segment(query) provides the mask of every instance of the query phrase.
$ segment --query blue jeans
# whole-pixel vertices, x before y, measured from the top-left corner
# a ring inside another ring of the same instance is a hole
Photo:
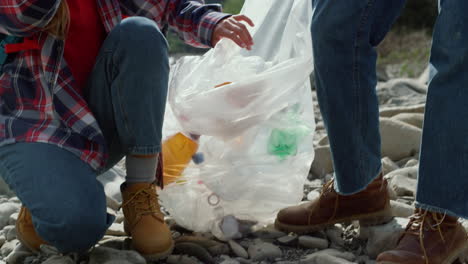
[[[85,97],[97,120],[104,134],[110,149],[110,157],[107,163],[109,169],[124,156],[130,154],[155,154],[160,152],[161,135],[167,92],[169,70],[167,42],[155,22],[145,18],[127,18],[108,35],[103,45],[90,78]],[[95,179],[100,172],[93,171],[87,164],[71,153],[54,145],[39,143],[18,143],[0,148],[0,174],[26,207],[31,211],[34,226],[39,236],[63,252],[83,252],[90,248],[100,240],[114,220],[114,216],[106,214],[106,199],[103,186]]]
[[[321,111],[328,131],[335,171],[337,192],[348,195],[361,191],[379,175],[381,168],[378,102],[375,89],[376,85],[376,46],[380,43],[403,8],[405,0],[362,0],[358,1],[340,0],[313,0],[314,12],[312,24],[313,47],[317,90]],[[466,13],[468,2],[459,0],[441,0],[439,16],[435,26],[430,62],[433,66],[434,74],[429,85],[420,158],[419,178],[416,199],[418,207],[461,217],[468,218],[468,174],[468,88],[468,17]]]

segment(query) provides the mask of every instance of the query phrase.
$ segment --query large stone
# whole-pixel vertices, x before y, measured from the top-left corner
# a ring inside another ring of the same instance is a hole
[[[29,256],[33,255],[35,253],[33,253],[23,245],[19,243],[18,243],[14,249],[5,259],[8,264],[23,264],[25,259]]]
[[[374,226],[364,227],[360,227],[360,238],[368,240],[366,248],[366,252],[371,258],[375,258],[379,254],[384,251],[389,250],[395,247],[400,236],[405,229],[409,221],[407,218],[401,218],[397,217],[387,224]]]
[[[329,146],[322,146],[315,148],[315,156],[311,169],[312,172],[315,176],[322,177],[333,172],[333,165],[331,153],[330,148]]]
[[[401,113],[397,115],[392,117],[391,119],[398,120],[414,126],[422,129],[423,125],[424,118],[424,114],[420,113]]]
[[[187,255],[195,257],[204,263],[209,264],[213,264],[215,263],[213,258],[207,249],[195,243],[187,242],[184,242],[180,243],[176,243],[176,245],[174,250],[174,254]]]
[[[334,249],[325,249],[308,255],[299,261],[299,264],[352,264],[356,258],[353,253],[347,252],[342,252],[338,250]]]
[[[419,152],[420,148],[420,142],[422,134],[422,130],[413,126],[400,121],[386,118],[381,118],[380,123],[380,131],[382,142],[382,156],[388,157],[392,160],[399,160],[406,157],[412,156]]]
[[[250,256],[253,261],[274,260],[281,257],[282,256],[282,252],[280,248],[270,243],[267,243],[264,242],[260,243],[256,243],[252,245],[248,248],[248,252]]]
[[[4,243],[0,249],[0,255],[4,257],[8,256],[16,247],[19,243],[19,241],[17,240],[11,240],[13,241],[8,241]]]
[[[96,247],[90,254],[89,264],[147,264],[146,260],[138,253],[135,251],[118,250],[110,248],[102,247]]]
[[[419,105],[405,106],[392,107],[382,108],[380,111],[380,116],[383,117],[392,117],[397,115],[401,113],[424,113],[425,109],[425,104],[417,104]]]
[[[196,258],[184,255],[172,255],[167,258],[167,263],[170,264],[203,264],[203,263],[196,259]]]
[[[18,212],[20,208],[20,205],[15,203],[9,202],[5,203],[0,204],[0,229],[3,229],[9,223],[10,217],[12,214]]]
[[[398,105],[396,106],[411,104],[417,104],[425,102],[425,95],[427,90],[427,86],[413,79],[402,78],[400,79],[393,79],[387,82],[382,83],[378,83],[377,88],[377,93],[379,100],[379,105]]]

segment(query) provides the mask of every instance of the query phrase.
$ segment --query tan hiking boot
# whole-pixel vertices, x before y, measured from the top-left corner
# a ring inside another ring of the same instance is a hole
[[[389,197],[387,189],[387,181],[381,176],[369,185],[365,190],[353,195],[348,196],[344,196],[337,193],[334,188],[334,181],[332,180],[323,186],[320,197],[313,201],[304,203],[300,205],[286,208],[280,211],[275,222],[275,227],[280,230],[289,232],[302,233],[314,232],[334,224],[348,221],[359,220],[361,225],[373,225],[385,223],[392,219]]]
[[[174,247],[171,231],[164,221],[164,216],[161,212],[155,185],[148,183],[138,183],[136,184],[122,184],[121,189],[123,199],[123,203],[122,207],[125,218],[124,223],[125,232],[132,237],[132,247],[149,260],[157,260],[166,257],[171,254]]]
[[[438,213],[417,209],[415,213],[411,218],[406,230],[400,238],[396,249],[380,254],[377,259],[377,264],[451,264],[462,254],[468,249],[468,238],[465,230],[459,222],[457,218]]]
[[[28,209],[23,206],[20,210],[16,223],[16,227],[17,237],[20,242],[29,249],[34,252],[38,252],[40,248],[40,245],[45,244],[49,244],[41,239],[35,230],[33,224],[31,215]]]

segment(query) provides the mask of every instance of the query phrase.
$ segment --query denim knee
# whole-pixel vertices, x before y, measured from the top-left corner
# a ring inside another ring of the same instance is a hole
[[[74,252],[81,253],[86,251],[93,247],[105,234],[105,233],[114,220],[114,216],[107,214],[105,198],[97,197],[83,193],[84,196],[79,198],[79,206],[67,207],[56,206],[56,215],[47,220],[47,217],[33,217],[33,221],[39,236],[58,249],[61,253],[67,253]]]
[[[132,17],[124,19],[117,27],[118,31],[120,34],[120,44],[126,49],[126,53],[130,53],[134,56],[137,56],[144,60],[157,59],[161,61],[168,61],[168,46],[166,38],[160,30],[156,22],[147,18],[141,17]],[[147,51],[153,51],[149,55]]]

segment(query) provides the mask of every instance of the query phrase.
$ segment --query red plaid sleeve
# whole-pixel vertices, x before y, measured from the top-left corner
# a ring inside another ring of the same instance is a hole
[[[60,0],[0,0],[0,32],[18,36],[28,36],[44,28],[53,18],[60,4]]]
[[[231,15],[221,12],[221,6],[216,4],[205,5],[202,0],[120,0],[123,9],[126,14],[144,16],[156,20],[162,29],[166,23],[177,32],[180,38],[184,40],[187,44],[197,47],[211,47],[212,34],[217,24],[223,19]]]

